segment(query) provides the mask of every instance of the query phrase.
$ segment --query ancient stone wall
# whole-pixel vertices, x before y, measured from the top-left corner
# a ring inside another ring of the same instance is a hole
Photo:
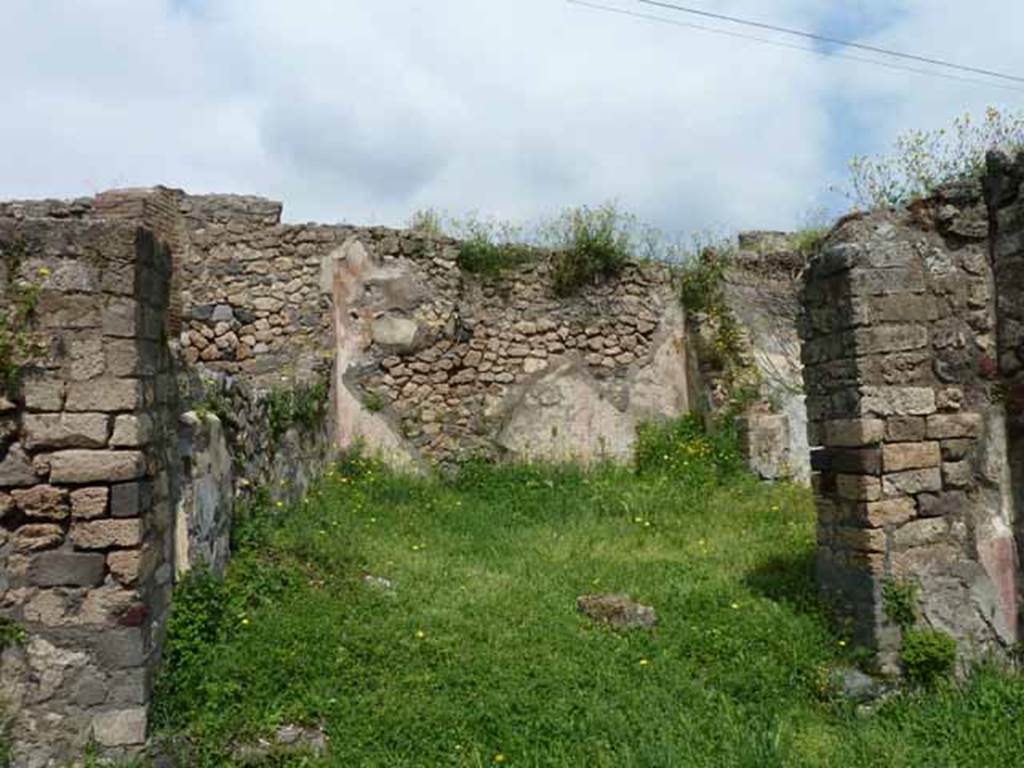
[[[683,414],[689,406],[684,324],[667,267],[631,267],[620,279],[585,288],[576,298],[557,298],[550,285],[550,253],[537,252],[532,262],[488,278],[467,274],[457,266],[458,242],[416,231],[279,223],[280,206],[252,198],[184,197],[179,205],[188,217],[188,248],[181,260],[184,285],[182,347],[187,360],[270,387],[316,378],[335,363],[338,437],[345,446],[358,439],[400,465],[506,455],[558,458],[627,457],[639,420]]]
[[[176,388],[162,328],[168,309],[170,256],[148,231],[126,222],[4,217],[0,210],[0,246],[6,268],[0,278],[0,296],[10,301],[12,284],[19,280],[40,286],[37,332],[44,349],[24,371],[19,394],[0,401],[0,616],[27,630],[27,643],[4,650],[2,668],[4,708],[12,715],[17,765],[37,766],[79,752],[91,738],[115,755],[144,743],[152,669],[171,590],[171,509],[177,475],[173,460],[177,430]]]
[[[799,335],[801,279],[807,257],[795,245],[792,236],[777,232],[746,232],[739,235],[737,251],[724,276],[724,290],[727,304],[745,331],[748,361],[756,376],[759,397],[739,419],[745,452],[750,468],[766,480],[788,479],[807,484],[811,478]]]
[[[819,516],[817,574],[823,590],[851,622],[856,641],[877,648],[882,666],[895,671],[902,634],[887,612],[883,595],[886,582],[916,584],[921,623],[953,634],[966,656],[1005,651],[1017,638],[1016,566],[1006,472],[1003,406],[995,365],[996,345],[995,295],[988,255],[988,216],[978,185],[951,186],[907,209],[849,217],[835,229],[806,275],[803,355],[811,444],[821,447],[815,458]]]
[[[445,462],[470,458],[629,459],[637,425],[642,420],[677,416],[688,411],[685,322],[666,266],[630,266],[619,278],[582,288],[575,297],[555,297],[552,287],[550,254],[538,252],[532,261],[491,277],[465,274],[456,263],[457,245],[434,240],[425,248],[367,247],[355,238],[336,255],[335,309],[338,314],[339,425],[346,440],[364,436],[411,461]]]

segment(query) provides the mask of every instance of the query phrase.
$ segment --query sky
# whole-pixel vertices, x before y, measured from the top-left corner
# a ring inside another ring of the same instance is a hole
[[[1017,109],[1024,93],[924,76],[838,58],[836,46],[818,45],[809,53],[591,9],[557,0],[1,0],[3,96],[0,121],[0,198],[73,197],[116,187],[163,184],[196,193],[237,192],[284,200],[286,220],[403,225],[415,210],[427,208],[532,221],[571,206],[612,201],[668,232],[797,228],[842,204],[828,189],[843,182],[849,156],[884,151],[902,130],[943,126],[965,111],[980,113],[988,104]],[[1024,3],[980,0],[682,0],[681,4],[1024,75]],[[612,7],[792,42],[797,41],[621,0],[593,0]]]

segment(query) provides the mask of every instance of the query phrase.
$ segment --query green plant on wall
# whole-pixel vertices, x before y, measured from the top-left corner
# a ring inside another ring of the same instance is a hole
[[[914,582],[888,577],[882,583],[883,606],[887,617],[902,630],[902,643],[900,657],[908,679],[912,682],[930,686],[952,674],[956,661],[957,648],[955,639],[944,631],[918,628],[918,587]]]
[[[426,208],[415,211],[411,216],[408,223],[409,229],[429,236],[438,237],[444,235],[444,214],[436,209],[432,208]]]
[[[883,582],[882,590],[883,606],[887,617],[902,629],[907,630],[913,627],[917,620],[917,610],[918,594],[917,585],[913,582],[887,577]]]
[[[909,681],[919,684],[930,686],[952,675],[956,661],[957,647],[954,638],[941,630],[912,628],[905,631],[902,640],[901,659]]]
[[[8,243],[0,244],[0,256],[6,283],[2,286],[5,300],[0,311],[0,391],[12,397],[17,388],[23,366],[39,355],[43,346],[33,330],[32,325],[41,290],[39,285],[20,277],[26,246],[22,240]],[[45,278],[50,272],[43,266],[38,272],[38,278]]]
[[[460,241],[458,263],[461,269],[468,273],[488,277],[496,276],[509,269],[528,263],[536,258],[535,250],[523,228],[510,222],[496,219],[485,219],[473,212],[463,217],[450,219],[447,227]]]
[[[27,635],[24,629],[17,623],[10,619],[4,618],[0,618],[0,653],[12,646],[24,644],[27,639]]]
[[[271,435],[274,440],[280,439],[293,425],[311,430],[322,423],[327,406],[328,392],[326,384],[319,382],[308,384],[297,384],[291,387],[281,387],[271,390],[267,395],[267,404]]]
[[[621,211],[611,202],[595,208],[584,206],[567,210],[553,222],[546,226],[546,232],[556,253],[553,258],[553,289],[558,296],[570,295],[597,280],[617,276],[633,256],[633,235],[637,228],[635,218]]]
[[[994,149],[1014,152],[1024,148],[1024,112],[1005,112],[990,106],[981,120],[976,120],[969,113],[957,118],[951,128],[909,131],[898,136],[892,153],[873,157],[856,155],[850,162],[850,187],[842,190],[856,206],[868,209],[899,206],[927,195],[943,183],[980,176],[984,172],[986,153]]]
[[[761,379],[759,370],[746,359],[746,341],[743,329],[728,304],[725,290],[726,276],[733,253],[731,248],[720,244],[706,247],[682,269],[679,280],[681,301],[687,312],[704,315],[698,351],[702,362],[718,373],[727,397],[725,405],[734,410],[741,410],[760,397]]]

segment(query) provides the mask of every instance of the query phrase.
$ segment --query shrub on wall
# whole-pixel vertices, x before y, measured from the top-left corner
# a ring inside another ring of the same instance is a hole
[[[568,296],[596,280],[617,276],[633,255],[633,235],[637,227],[635,218],[619,210],[614,204],[609,203],[595,208],[584,206],[566,211],[546,228],[552,245],[556,252],[553,262],[553,288],[558,296]]]
[[[267,399],[271,434],[274,440],[278,439],[293,426],[299,426],[310,430],[322,423],[327,405],[328,395],[327,385],[321,382],[309,384],[298,384],[292,387],[275,388],[268,393]]]
[[[856,156],[850,162],[850,187],[842,191],[858,206],[867,209],[899,206],[928,195],[938,186],[948,182],[980,176],[984,172],[986,153],[994,149],[1014,152],[1024,148],[1024,112],[1007,113],[989,106],[983,119],[979,121],[966,114],[956,119],[951,128],[909,131],[900,135],[891,154],[872,157]]]

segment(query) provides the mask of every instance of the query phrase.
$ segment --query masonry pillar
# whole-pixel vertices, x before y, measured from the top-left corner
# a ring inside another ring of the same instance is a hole
[[[110,757],[123,757],[140,749],[146,738],[151,683],[171,587],[171,530],[176,428],[176,387],[164,333],[170,275],[170,256],[148,231],[128,222],[0,218],[0,253],[4,254],[0,300],[12,301],[18,283],[36,285],[40,291],[32,339],[41,345],[22,368],[21,383],[0,400],[0,619],[22,637],[0,651],[0,706],[10,719],[16,766],[59,765],[79,757],[87,743],[94,742]]]
[[[851,217],[840,223],[808,270],[804,290],[803,359],[814,460],[818,517],[817,577],[822,591],[857,643],[876,649],[882,670],[897,672],[902,632],[887,613],[883,592],[886,582],[914,585],[919,623],[954,635],[964,656],[1003,651],[1016,641],[1016,562],[1004,468],[1005,432],[995,372],[995,315],[992,277],[987,258],[987,214],[978,188],[960,187],[946,190],[908,210]]]
[[[1008,440],[1008,460],[1013,500],[1014,526],[1017,537],[1019,556],[1024,556],[1024,195],[1021,188],[1024,183],[1024,152],[1012,160],[1003,154],[994,153],[989,157],[986,195],[990,213],[992,238],[991,245],[992,261],[995,277],[999,348],[999,365],[1005,398]],[[1024,624],[1019,624],[1018,631],[1024,635]]]

